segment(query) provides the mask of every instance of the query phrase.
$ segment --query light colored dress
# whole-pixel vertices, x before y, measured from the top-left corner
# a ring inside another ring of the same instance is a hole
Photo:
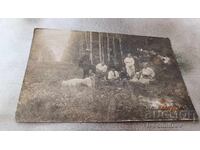
[[[109,80],[118,79],[119,77],[119,73],[116,71],[112,71],[112,70],[108,72],[108,78]]]
[[[124,60],[125,65],[127,73],[128,73],[129,77],[132,77],[135,73],[135,64],[134,66],[135,62],[133,58],[134,57],[126,57]]]

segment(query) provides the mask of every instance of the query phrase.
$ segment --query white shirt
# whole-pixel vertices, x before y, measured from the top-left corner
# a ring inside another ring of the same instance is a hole
[[[155,76],[155,72],[153,71],[154,70],[149,67],[145,68],[143,68],[142,71],[142,76],[151,76],[153,78]]]
[[[107,70],[107,65],[103,65],[100,63],[96,65],[96,68],[97,70],[105,73]]]
[[[108,79],[110,80],[111,79],[115,79],[119,78],[119,73],[116,71],[112,71],[112,70],[108,72]]]
[[[126,66],[130,66],[134,65],[135,61],[134,61],[133,57],[127,57],[124,59],[124,64],[125,62]]]

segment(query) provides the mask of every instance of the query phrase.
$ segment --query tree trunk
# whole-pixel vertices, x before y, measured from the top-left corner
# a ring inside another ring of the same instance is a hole
[[[93,64],[93,56],[92,43],[92,32],[90,32],[90,56],[91,64]]]
[[[109,41],[110,43],[108,32],[107,34],[107,53],[108,65],[110,62],[110,54]]]
[[[113,45],[113,49],[114,61],[114,65],[116,65],[116,55],[115,42],[115,38],[113,34],[113,42],[112,40]]]
[[[121,38],[119,38],[119,45],[121,56],[122,57],[123,57],[123,53],[121,45]]]
[[[121,43],[121,38],[119,36],[119,46],[121,57],[121,62],[123,65],[123,53]]]
[[[86,49],[88,49],[88,35],[87,37],[88,32],[85,32],[85,37]]]
[[[101,47],[102,49],[101,42],[101,33],[99,33],[99,53],[100,63],[102,60],[102,50]]]
[[[101,37],[102,41],[101,39],[102,43],[102,60],[105,64],[105,51],[104,47],[105,49],[104,44],[104,37],[102,35]]]

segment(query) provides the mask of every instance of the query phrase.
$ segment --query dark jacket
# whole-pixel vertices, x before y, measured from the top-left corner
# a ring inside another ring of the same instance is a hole
[[[85,55],[82,57],[81,58],[79,62],[79,67],[84,68],[90,66],[91,64],[89,55]]]

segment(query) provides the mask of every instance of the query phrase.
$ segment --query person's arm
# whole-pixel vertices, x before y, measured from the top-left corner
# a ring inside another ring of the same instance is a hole
[[[118,77],[119,79],[119,74],[117,70],[115,73],[117,79]]]
[[[135,63],[135,61],[133,57],[132,59],[132,62],[131,62],[133,66]]]
[[[143,70],[144,70],[143,68],[140,72],[140,77],[143,78]]]
[[[102,71],[100,69],[100,64],[97,64],[96,67],[96,71],[98,72]]]
[[[82,67],[83,65],[83,63],[84,57],[81,57],[79,61],[79,67]]]
[[[110,70],[108,73],[108,78],[109,80],[112,79],[112,75]]]
[[[127,58],[125,58],[124,61],[125,65],[127,62]]]
[[[99,68],[99,64],[97,64],[96,67],[97,70]]]
[[[151,74],[152,78],[155,77],[155,73],[153,69],[151,69]]]
[[[105,72],[107,72],[107,68],[108,68],[106,64],[105,68]]]

